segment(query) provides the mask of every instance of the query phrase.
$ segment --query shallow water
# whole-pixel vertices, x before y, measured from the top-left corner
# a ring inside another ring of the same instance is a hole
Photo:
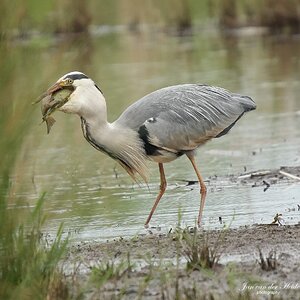
[[[212,31],[206,31],[187,37],[169,36],[158,33],[134,35],[129,33],[109,34],[88,39],[79,36],[68,40],[22,43],[15,44],[6,54],[13,65],[8,80],[14,91],[2,90],[1,99],[9,99],[18,107],[27,103],[30,122],[18,151],[18,159],[11,178],[12,194],[22,204],[21,209],[26,210],[34,205],[41,194],[46,191],[45,210],[48,216],[46,227],[47,232],[55,232],[60,222],[64,222],[66,230],[71,232],[74,239],[97,240],[133,235],[146,232],[143,226],[158,191],[159,179],[157,166],[152,163],[149,185],[136,185],[114,161],[94,149],[83,139],[78,117],[56,113],[57,122],[47,136],[45,126],[38,126],[41,115],[38,107],[30,107],[30,103],[51,84],[69,70],[81,70],[93,78],[103,91],[107,101],[109,120],[114,120],[133,101],[154,90],[169,85],[188,82],[196,82],[216,85],[251,96],[257,103],[257,110],[245,115],[228,135],[210,142],[199,149],[198,164],[205,180],[214,175],[238,175],[246,171],[300,165],[300,39],[278,39],[271,37],[251,36],[236,38],[225,38]],[[256,223],[270,223],[277,212],[282,213],[287,224],[299,223],[297,206],[300,202],[300,183],[272,185],[265,193],[262,187],[240,186],[218,182],[212,184],[208,183],[208,192],[204,216],[204,228],[220,228],[219,217],[232,226],[249,225]],[[199,201],[199,191],[197,186],[185,186],[184,180],[195,180],[196,176],[188,160],[184,157],[165,166],[169,186],[154,215],[151,224],[160,227],[163,231],[177,224],[179,211],[182,224],[193,226],[198,213]]]

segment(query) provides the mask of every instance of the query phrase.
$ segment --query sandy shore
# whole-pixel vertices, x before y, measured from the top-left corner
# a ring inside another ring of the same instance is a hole
[[[226,229],[219,231],[202,231],[196,233],[195,245],[199,251],[206,245],[210,251],[215,252],[220,258],[213,268],[187,268],[188,253],[192,251],[191,241],[195,233],[191,233],[181,230],[164,235],[158,234],[139,236],[129,240],[121,239],[105,243],[81,243],[71,247],[67,260],[68,264],[81,261],[75,277],[82,282],[86,282],[88,287],[85,296],[89,299],[175,299],[177,294],[178,299],[272,299],[300,299],[300,225],[288,226],[266,225],[258,225],[246,228],[232,229]],[[267,265],[263,268],[268,269],[267,259],[270,258],[270,270],[264,270],[261,265],[262,261],[259,254],[259,248]],[[107,276],[108,279],[103,281],[103,277]]]

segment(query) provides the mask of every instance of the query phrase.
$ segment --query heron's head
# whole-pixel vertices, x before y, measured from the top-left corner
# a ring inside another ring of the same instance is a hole
[[[52,86],[47,90],[47,94],[49,95],[59,90],[66,89],[72,91],[69,96],[68,101],[63,104],[58,110],[68,113],[77,114],[81,116],[84,116],[90,113],[93,113],[98,110],[103,110],[103,104],[106,113],[106,107],[104,97],[101,91],[94,82],[94,81],[87,76],[83,73],[77,71],[73,71],[64,75]]]

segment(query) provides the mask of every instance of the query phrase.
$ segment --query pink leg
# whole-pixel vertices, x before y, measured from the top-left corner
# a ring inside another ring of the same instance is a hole
[[[160,181],[160,190],[158,195],[153,206],[149,215],[147,219],[145,224],[145,228],[147,228],[153,214],[158,204],[166,189],[167,184],[164,171],[163,164],[161,163],[159,163]]]
[[[202,218],[204,206],[205,206],[205,200],[207,192],[207,188],[206,187],[203,179],[200,173],[196,164],[194,154],[192,153],[188,153],[187,156],[191,162],[198,178],[198,179],[200,186],[200,192],[201,196],[200,207],[198,217],[198,227],[202,226],[201,225]]]

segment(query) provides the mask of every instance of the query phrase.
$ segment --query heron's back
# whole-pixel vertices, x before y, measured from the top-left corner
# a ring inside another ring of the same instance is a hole
[[[239,118],[246,112],[255,109],[256,105],[250,97],[232,93],[222,88],[205,85],[191,84],[184,84],[163,88],[153,92],[145,96],[127,108],[115,122],[118,125],[139,131],[143,125],[152,141],[158,146],[174,149],[190,150],[209,139],[226,134]]]

